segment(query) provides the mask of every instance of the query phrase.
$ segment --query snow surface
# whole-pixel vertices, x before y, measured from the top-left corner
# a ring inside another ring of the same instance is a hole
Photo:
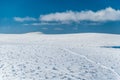
[[[37,33],[30,33],[26,34],[0,34],[0,80],[120,80],[120,49],[110,48],[103,47],[106,46],[120,46],[120,35],[107,34],[89,33],[76,34],[56,35],[45,35]]]

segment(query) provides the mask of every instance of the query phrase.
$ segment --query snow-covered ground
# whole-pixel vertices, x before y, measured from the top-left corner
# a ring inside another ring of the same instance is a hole
[[[107,48],[107,47],[114,46],[120,46],[120,35],[91,33],[72,34],[52,35],[45,35],[37,33],[30,33],[26,34],[0,34],[0,80],[120,80],[120,49],[111,48]]]

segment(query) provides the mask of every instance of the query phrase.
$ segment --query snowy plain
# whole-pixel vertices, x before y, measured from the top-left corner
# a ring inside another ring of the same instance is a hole
[[[93,33],[70,34],[49,35],[42,34],[38,33],[29,33],[25,34],[0,34],[0,80],[120,80],[120,49],[118,48],[112,48],[112,46],[120,46],[120,35],[111,34]]]

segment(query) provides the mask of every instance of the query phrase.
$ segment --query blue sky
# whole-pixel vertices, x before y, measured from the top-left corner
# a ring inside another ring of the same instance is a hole
[[[0,0],[0,33],[22,33],[39,31],[45,33],[71,33],[90,32],[110,33],[120,34],[120,7],[119,2],[120,4],[120,0]]]

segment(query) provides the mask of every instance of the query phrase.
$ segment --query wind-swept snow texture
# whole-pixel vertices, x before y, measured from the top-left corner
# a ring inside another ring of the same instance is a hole
[[[120,44],[120,35],[104,34],[87,33],[81,34],[76,34],[56,35],[43,35],[36,33],[30,33],[28,34],[0,34],[0,80],[120,80],[120,49],[102,47],[105,46],[119,46]]]

